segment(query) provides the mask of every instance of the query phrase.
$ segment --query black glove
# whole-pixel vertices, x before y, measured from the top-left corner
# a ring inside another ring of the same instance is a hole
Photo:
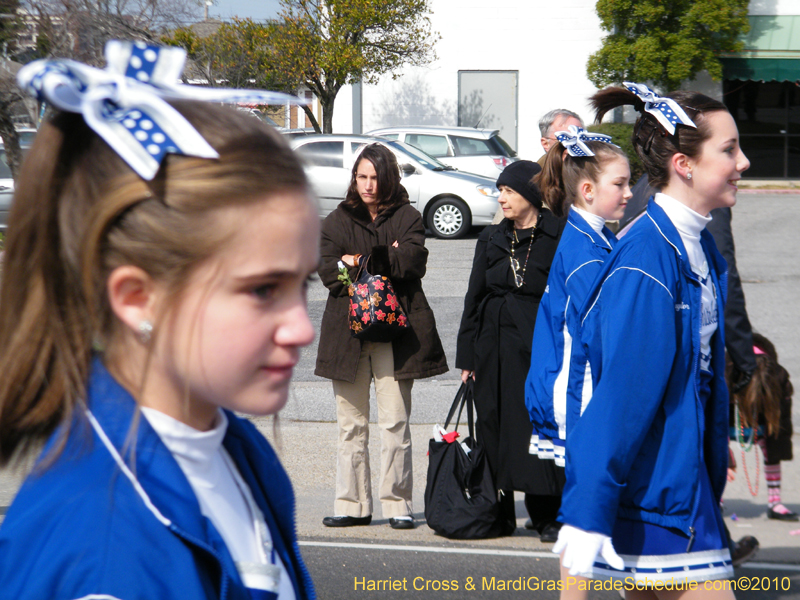
[[[734,367],[731,377],[731,393],[735,394],[747,387],[751,380],[753,375],[753,371],[745,371]]]

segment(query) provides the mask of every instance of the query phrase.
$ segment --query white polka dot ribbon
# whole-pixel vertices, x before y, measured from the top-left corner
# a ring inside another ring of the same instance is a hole
[[[594,156],[594,152],[584,142],[595,141],[607,143],[611,143],[611,136],[588,132],[584,129],[573,125],[568,125],[568,131],[559,131],[554,134],[556,138],[567,150],[571,157],[587,157]]]
[[[180,84],[180,79],[186,57],[182,48],[150,46],[141,42],[108,41],[105,50],[107,69],[99,69],[74,61],[63,59],[33,61],[18,71],[18,83],[23,90],[63,111],[82,114],[87,124],[100,136],[143,178],[149,180],[154,177],[164,157],[169,153],[217,159],[219,155],[183,116],[164,100],[180,99],[226,103],[257,104],[303,104],[303,100],[287,94],[259,90],[212,88]]]
[[[660,96],[647,86],[643,84],[628,82],[623,82],[623,85],[630,91],[637,95],[645,104],[645,111],[653,115],[670,135],[675,135],[676,124],[682,124],[696,129],[696,125],[679,104],[673,99]]]

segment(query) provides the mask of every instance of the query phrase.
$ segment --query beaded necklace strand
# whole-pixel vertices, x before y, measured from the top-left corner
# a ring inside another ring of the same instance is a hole
[[[754,419],[749,440],[745,441],[744,430],[744,425],[741,421],[738,407],[735,403],[735,425],[737,436],[737,440],[740,446],[742,458],[742,464],[748,488],[752,496],[756,497],[758,493],[760,480],[760,464],[757,451],[754,453],[756,465],[755,486],[755,491],[750,480],[745,459],[746,452],[750,452],[757,440],[757,424]]]
[[[523,265],[521,275],[519,272],[519,262],[515,258],[515,248],[514,241],[516,241],[516,245],[519,246],[520,242],[518,238],[517,231],[515,228],[511,245],[511,255],[510,260],[512,271],[514,275],[515,284],[517,288],[521,288],[524,283],[524,277],[533,243],[533,238],[536,227],[534,225],[531,230],[531,235],[525,261]]]

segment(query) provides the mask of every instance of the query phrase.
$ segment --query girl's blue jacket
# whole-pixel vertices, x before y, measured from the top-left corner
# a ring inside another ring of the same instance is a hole
[[[161,598],[250,600],[225,543],[210,521],[202,515],[194,492],[176,460],[143,416],[135,421],[135,439],[128,439],[136,406],[132,397],[116,382],[98,359],[94,361],[88,389],[88,421],[82,413],[72,424],[63,450],[52,465],[34,471],[24,483],[0,527],[0,599],[67,600],[89,598],[152,600]],[[252,424],[226,411],[229,423],[224,443],[267,521],[275,548],[291,576],[298,599],[315,597],[312,581],[300,555],[295,532],[295,501],[291,484],[273,449]],[[131,469],[130,451],[135,452],[135,461]],[[59,431],[47,446],[54,447]]]
[[[580,416],[581,412],[585,360],[570,374],[572,347],[579,332],[579,311],[605,261],[616,242],[616,237],[607,227],[602,228],[605,241],[576,211],[571,210],[550,270],[547,287],[539,305],[532,345],[531,363],[525,386],[525,400],[535,433],[543,434],[552,440],[565,440],[567,431],[567,413],[571,412],[570,424]]]
[[[712,340],[712,371],[711,394],[703,408],[699,395],[700,310],[701,292],[697,276],[692,272],[682,240],[664,211],[651,200],[646,214],[618,244],[607,261],[582,310],[581,344],[590,360],[594,392],[590,404],[567,438],[567,482],[563,495],[559,520],[580,529],[611,535],[617,516],[679,529],[691,537],[699,501],[700,469],[707,468],[715,498],[720,501],[725,484],[728,454],[728,394],[724,378],[725,361],[723,312],[727,286],[726,265],[707,230],[702,232],[701,241],[717,292],[719,326]]]

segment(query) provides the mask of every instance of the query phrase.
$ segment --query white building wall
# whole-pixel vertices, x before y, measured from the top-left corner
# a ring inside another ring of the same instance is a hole
[[[751,0],[749,6],[748,12],[750,15],[783,16],[789,16],[800,15],[800,0]]]
[[[483,70],[518,71],[518,153],[523,158],[535,160],[542,154],[537,120],[552,108],[566,108],[579,113],[588,125],[594,120],[587,100],[597,89],[586,77],[586,63],[590,55],[599,49],[604,35],[595,10],[595,0],[432,0],[431,25],[442,35],[436,46],[437,60],[425,68],[405,68],[394,81],[390,76],[383,77],[378,85],[364,85],[362,95],[362,131],[397,125],[458,125],[458,71],[463,70]],[[749,13],[753,15],[800,15],[800,0],[751,0]],[[352,91],[348,85],[337,95],[334,132],[347,133],[353,132]],[[714,82],[705,72],[682,87],[696,90],[718,99],[722,96],[721,82]],[[625,109],[624,121],[635,119],[633,111]]]
[[[363,90],[363,131],[394,125],[456,125],[458,116],[458,70],[487,70],[518,71],[518,151],[521,157],[535,160],[543,153],[539,141],[538,118],[553,108],[568,108],[582,115],[587,122],[593,120],[586,100],[596,90],[586,76],[586,59],[599,48],[603,34],[592,0],[565,0],[558,2],[535,0],[432,0],[432,26],[442,36],[436,45],[437,61],[424,68],[406,68],[395,81],[387,76],[377,85],[364,85]],[[334,132],[352,132],[352,93],[349,87],[340,91],[334,115]]]

